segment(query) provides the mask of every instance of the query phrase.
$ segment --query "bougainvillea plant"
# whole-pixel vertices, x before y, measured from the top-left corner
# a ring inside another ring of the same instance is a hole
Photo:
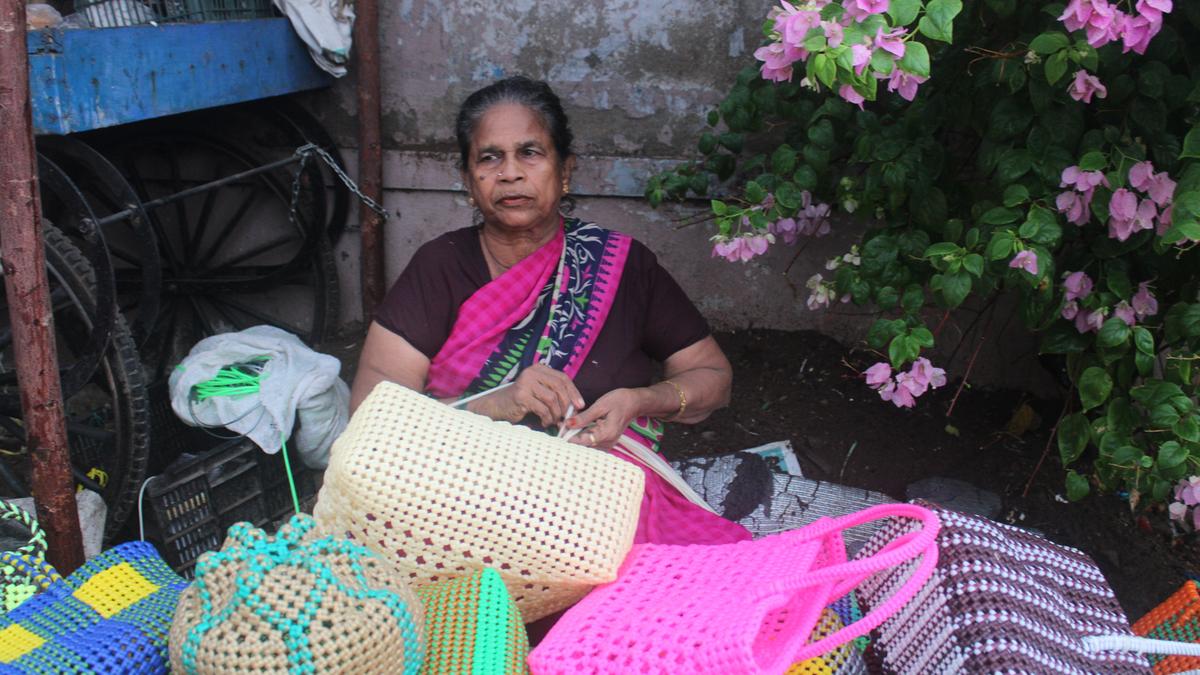
[[[709,130],[698,141],[700,157],[650,179],[646,196],[656,206],[664,200],[726,195],[711,202],[715,257],[743,263],[769,250],[830,232],[835,213],[853,214],[865,232],[853,248],[807,280],[807,307],[816,311],[848,301],[880,312],[864,339],[885,357],[861,375],[883,400],[900,407],[913,407],[924,393],[945,383],[945,372],[930,361],[940,323],[967,300],[994,314],[998,294],[1017,295],[1020,319],[1038,335],[1041,353],[1060,360],[1070,383],[1068,401],[1054,428],[1069,498],[1079,499],[1093,488],[1127,492],[1133,505],[1170,502],[1180,481],[1200,472],[1200,420],[1195,363],[1200,345],[1200,161],[1200,4],[1155,0],[1072,0],[1068,4],[1025,0],[785,0],[765,17],[765,42],[718,108],[708,113]]]

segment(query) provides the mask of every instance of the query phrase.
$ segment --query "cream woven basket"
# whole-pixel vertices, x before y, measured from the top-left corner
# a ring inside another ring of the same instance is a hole
[[[491,567],[498,570],[527,623],[572,605],[594,585],[614,581],[634,538],[645,480],[640,468],[596,450],[572,444],[535,431],[451,408],[397,384],[379,383],[361,405],[334,446],[313,516],[326,533],[345,535],[386,556],[418,587]]]

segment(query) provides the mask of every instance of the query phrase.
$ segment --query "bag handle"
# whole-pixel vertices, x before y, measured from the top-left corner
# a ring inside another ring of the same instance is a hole
[[[869,557],[835,564],[797,574],[791,579],[771,583],[760,602],[760,606],[783,598],[785,603],[792,603],[804,590],[820,585],[828,585],[829,597],[839,597],[875,573],[903,564],[920,556],[922,560],[909,579],[884,602],[878,605],[862,618],[811,644],[805,644],[811,635],[797,632],[779,652],[789,656],[789,663],[796,663],[831,650],[869,632],[901,609],[920,589],[933,573],[938,558],[936,540],[941,523],[931,510],[912,504],[884,504],[834,519],[822,519],[794,532],[797,539],[805,541],[835,535],[840,542],[840,533],[849,528],[886,518],[897,517],[919,520],[922,525],[920,530],[906,533],[890,541],[877,553]]]
[[[1200,644],[1140,637],[1129,635],[1106,635],[1102,636],[1086,636],[1082,638],[1083,646],[1090,651],[1126,651],[1150,654],[1170,655],[1200,657]]]

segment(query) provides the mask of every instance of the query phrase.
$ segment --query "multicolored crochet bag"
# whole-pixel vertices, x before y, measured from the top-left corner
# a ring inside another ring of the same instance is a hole
[[[872,651],[887,672],[916,675],[931,673],[1066,673],[1145,674],[1150,670],[1146,658],[1126,650],[1096,648],[1087,641],[1090,636],[1131,635],[1127,619],[1099,569],[1083,552],[1056,544],[1026,530],[931,506],[943,525],[937,539],[938,563],[933,575],[912,600],[879,627],[872,635]],[[890,598],[896,588],[909,583],[911,563],[864,581],[859,587],[859,599],[866,612]],[[859,555],[870,555],[898,537],[910,535],[912,523],[896,520],[885,525],[864,547]]]
[[[865,675],[868,671],[862,653],[852,641],[837,647],[826,653],[806,659],[789,667],[784,675]],[[822,612],[810,638],[810,642],[815,642],[835,633],[845,627],[843,619],[834,609],[826,608]]]
[[[569,610],[529,656],[530,669],[539,675],[595,672],[780,673],[815,656],[826,654],[871,630],[907,601],[932,572],[937,559],[934,541],[939,525],[933,513],[911,504],[880,505],[839,519],[823,519],[803,528],[737,544],[677,546],[648,544],[634,546],[621,569],[618,581],[598,587]],[[857,621],[814,640],[813,634],[828,604],[846,594],[868,576],[919,558],[918,571],[891,598]],[[892,516],[919,521],[920,530],[898,536],[874,556],[847,562],[842,530]]]
[[[186,582],[171,570],[150,545],[143,542],[130,542],[111,549],[94,558],[64,580],[59,580],[0,619],[0,673],[31,673],[41,675],[53,673],[155,674],[167,672],[167,637],[176,602]]]
[[[0,552],[0,611],[11,611],[37,593],[47,589],[52,583],[62,580],[55,569],[45,561],[47,546],[44,532],[38,524],[35,517],[10,502],[0,501],[0,519],[17,523],[29,532],[26,543],[14,550]]]
[[[421,670],[421,675],[451,675],[477,673],[492,675],[514,675],[528,672],[526,661],[529,651],[529,643],[520,612],[512,600],[499,574],[490,567],[468,576],[443,581],[420,588],[415,592],[425,606],[426,658]]]
[[[197,563],[195,581],[181,596],[170,633],[170,662],[173,673],[390,673],[416,675],[423,661],[423,613],[420,603],[388,560],[344,538],[318,537],[311,517],[297,514],[272,537],[244,522],[231,526],[221,551],[204,554]]]
[[[1133,634],[1143,637],[1195,644],[1200,642],[1200,584],[1189,580],[1165,601],[1146,614],[1133,625]],[[1156,675],[1200,669],[1200,657],[1192,656],[1167,656],[1150,654],[1149,659]]]
[[[384,382],[376,386],[357,410],[344,433],[335,443],[313,515],[325,532],[351,538],[391,559],[413,585],[418,587],[492,567],[499,572],[526,621],[531,622],[572,605],[595,585],[613,581],[636,532],[645,479],[640,468],[604,453],[519,426],[454,409],[397,384]]]

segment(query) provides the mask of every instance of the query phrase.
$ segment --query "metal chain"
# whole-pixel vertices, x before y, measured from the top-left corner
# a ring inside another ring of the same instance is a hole
[[[301,171],[303,170],[304,164],[308,157],[315,154],[322,159],[329,168],[351,192],[355,194],[361,202],[365,204],[379,215],[385,222],[390,214],[378,203],[363,193],[356,184],[338,165],[331,155],[320,146],[310,143],[296,149],[296,155],[301,156]],[[293,199],[293,209],[296,197],[295,193]],[[294,194],[298,187],[294,186]]]

